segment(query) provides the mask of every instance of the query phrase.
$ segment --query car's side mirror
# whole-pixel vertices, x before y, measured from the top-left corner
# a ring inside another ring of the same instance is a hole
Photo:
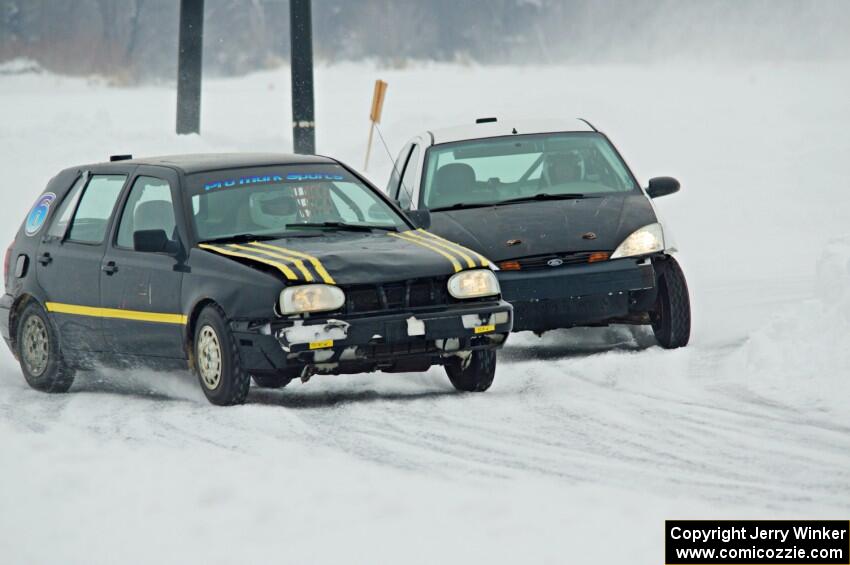
[[[409,218],[417,228],[428,229],[431,224],[431,215],[429,209],[419,209],[417,210],[410,210],[406,212]]]
[[[652,198],[657,198],[678,192],[680,189],[680,185],[679,181],[671,177],[656,177],[649,180],[649,184],[646,193]]]
[[[170,241],[165,230],[159,229],[153,229],[151,230],[141,230],[135,231],[133,235],[134,243],[134,250],[141,252],[160,253],[172,253],[176,252],[178,245],[174,242]]]

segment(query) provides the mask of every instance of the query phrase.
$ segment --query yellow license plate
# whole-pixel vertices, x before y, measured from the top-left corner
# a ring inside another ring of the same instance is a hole
[[[477,334],[493,332],[495,329],[495,325],[482,325],[484,326],[475,327],[474,329],[474,333]]]
[[[321,341],[309,342],[309,349],[311,350],[329,348],[333,346],[333,340],[323,340]]]

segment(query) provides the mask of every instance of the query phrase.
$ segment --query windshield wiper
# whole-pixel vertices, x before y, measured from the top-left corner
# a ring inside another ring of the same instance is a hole
[[[432,212],[436,212],[453,210],[474,208],[485,207],[493,206],[499,204],[499,202],[482,202],[480,203],[457,203],[449,206],[437,207],[428,209]]]
[[[515,198],[501,201],[495,204],[502,204],[522,202],[535,201],[558,200],[566,200],[590,198],[596,198],[590,195],[590,197],[580,193],[551,194],[549,193],[539,193],[531,196]]]
[[[530,196],[490,202],[470,203],[457,203],[449,206],[430,208],[430,212],[436,212],[463,209],[497,206],[504,204],[532,201],[559,200],[597,198],[596,196],[586,196],[585,194],[575,193],[558,194],[541,193]]]
[[[361,224],[353,224],[342,222],[326,221],[328,222],[314,222],[287,224],[286,229],[309,228],[322,228],[335,229],[347,231],[370,231],[375,230],[394,231],[398,231],[396,227],[392,226]]]
[[[218,243],[231,242],[235,243],[237,242],[260,241],[279,239],[287,236],[284,234],[262,234],[244,233],[242,234],[237,234],[201,240],[200,243]]]

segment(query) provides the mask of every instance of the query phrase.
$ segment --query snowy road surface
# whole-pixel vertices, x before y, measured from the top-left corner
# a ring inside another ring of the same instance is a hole
[[[384,136],[397,145],[412,132],[485,114],[529,115],[527,107],[543,108],[542,115],[583,115],[605,127],[643,181],[659,173],[681,176],[683,193],[658,203],[677,235],[694,302],[695,330],[691,347],[671,352],[654,347],[646,331],[616,328],[515,335],[502,353],[494,387],[482,395],[456,395],[438,368],[425,374],[322,377],[278,391],[253,390],[246,405],[225,410],[209,406],[189,375],[143,372],[81,374],[68,395],[46,395],[29,390],[9,353],[0,353],[0,553],[3,563],[461,562],[527,563],[661,563],[664,518],[755,517],[847,518],[850,507],[850,347],[850,304],[824,306],[813,294],[814,262],[827,239],[848,230],[849,187],[839,159],[850,147],[847,67],[839,65],[791,67],[716,68],[634,67],[540,69],[429,67],[383,72],[364,66],[323,67],[318,75],[319,148],[360,165],[365,118],[371,81],[380,76],[390,82]],[[5,176],[2,236],[7,241],[49,176],[64,165],[103,159],[108,153],[288,149],[287,70],[207,83],[203,137],[178,139],[170,134],[174,94],[167,86],[126,89],[46,75],[0,76],[0,158]],[[517,108],[517,79],[537,84],[554,72],[561,78]],[[622,91],[635,82],[676,85],[660,93]],[[388,159],[369,173],[382,184]]]

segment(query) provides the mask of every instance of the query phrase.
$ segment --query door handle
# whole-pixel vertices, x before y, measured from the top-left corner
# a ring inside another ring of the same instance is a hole
[[[52,262],[52,258],[50,254],[46,252],[39,256],[38,261],[41,265],[46,266],[50,263]]]
[[[118,271],[118,267],[114,261],[110,261],[102,266],[102,271],[108,275],[112,275]]]

